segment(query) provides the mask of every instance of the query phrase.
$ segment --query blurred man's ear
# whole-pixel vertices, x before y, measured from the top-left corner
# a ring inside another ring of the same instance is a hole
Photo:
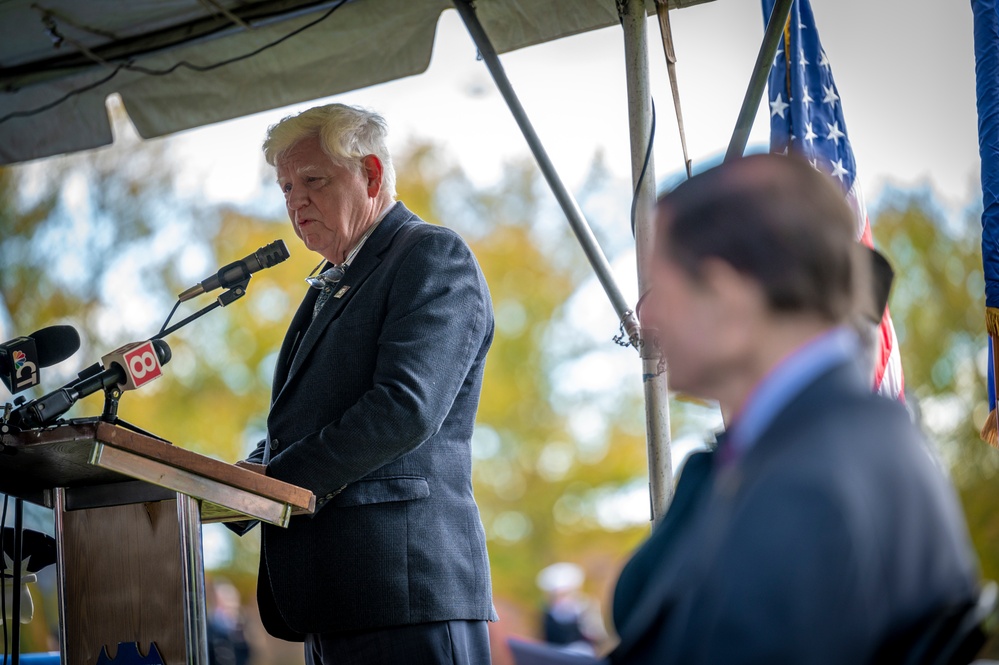
[[[888,303],[894,276],[894,271],[886,257],[877,250],[864,246],[870,262],[871,299],[866,303],[866,308],[862,310],[864,315],[876,324],[880,323]]]

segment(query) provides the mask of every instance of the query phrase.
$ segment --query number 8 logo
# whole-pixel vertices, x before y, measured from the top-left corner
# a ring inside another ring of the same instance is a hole
[[[158,363],[153,351],[150,350],[140,355],[133,355],[129,360],[129,369],[134,379],[139,380],[145,377],[147,373],[157,370]]]

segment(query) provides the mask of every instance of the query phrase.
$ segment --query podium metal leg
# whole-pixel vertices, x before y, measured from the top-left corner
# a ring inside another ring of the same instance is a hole
[[[67,637],[66,624],[67,610],[65,593],[66,585],[66,561],[65,556],[64,531],[65,490],[57,487],[54,491],[54,532],[57,543],[57,558],[56,562],[58,619],[59,631],[59,648],[61,656],[61,662],[66,662],[67,646]]]
[[[208,665],[207,630],[202,534],[201,530],[200,501],[188,496],[177,494],[177,512],[180,535],[182,577],[185,581],[184,598],[184,611],[185,631],[188,661],[192,665]]]

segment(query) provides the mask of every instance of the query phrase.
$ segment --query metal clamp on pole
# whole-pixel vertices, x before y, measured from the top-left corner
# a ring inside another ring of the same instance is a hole
[[[640,326],[637,318],[630,308],[615,281],[609,264],[578,204],[559,176],[508,79],[491,42],[479,21],[471,0],[454,0],[454,4],[471,36],[494,81],[522,132],[545,178],[568,220],[583,250],[612,305],[631,344],[638,349],[640,338]]]

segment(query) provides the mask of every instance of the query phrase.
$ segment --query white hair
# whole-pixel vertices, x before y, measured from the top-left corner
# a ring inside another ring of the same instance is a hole
[[[283,153],[304,139],[319,137],[321,147],[334,163],[360,174],[362,166],[361,160],[368,155],[375,155],[382,163],[382,192],[392,199],[396,196],[396,179],[395,170],[385,141],[388,131],[387,123],[380,114],[365,109],[341,104],[331,104],[312,108],[292,116],[288,116],[268,128],[267,135],[262,146],[267,163],[274,167]]]

